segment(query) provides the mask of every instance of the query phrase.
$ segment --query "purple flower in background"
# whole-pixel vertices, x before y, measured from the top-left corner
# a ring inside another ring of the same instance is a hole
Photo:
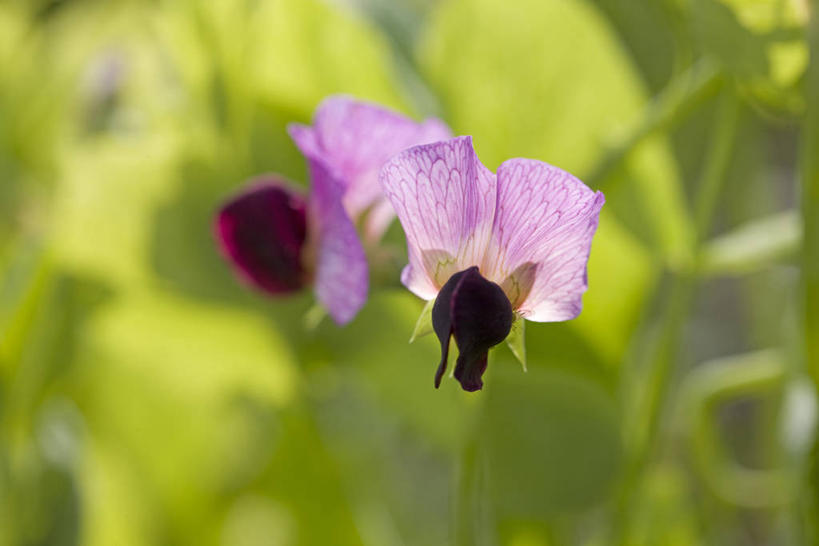
[[[441,121],[434,118],[418,123],[399,114],[375,105],[336,95],[324,100],[318,107],[311,126],[290,123],[288,130],[295,144],[308,160],[313,186],[338,185],[344,207],[354,224],[366,211],[365,234],[371,240],[379,240],[394,216],[392,208],[383,195],[377,178],[383,164],[394,155],[409,147],[448,139],[452,136],[448,127]]]
[[[390,157],[408,147],[449,138],[452,134],[441,121],[433,119],[418,123],[398,114],[374,105],[339,96],[325,99],[317,109],[312,126],[292,124],[287,128],[295,143],[308,161],[311,186],[306,200],[276,177],[252,187],[225,205],[217,216],[217,235],[224,253],[241,276],[271,295],[292,292],[312,284],[318,300],[338,324],[349,323],[367,299],[369,276],[365,252],[355,227],[360,221],[368,240],[375,242],[380,239],[395,214],[389,203],[382,195],[378,181],[378,171]]]
[[[421,298],[435,301],[432,310],[432,324],[441,344],[441,360],[434,380],[437,388],[446,369],[449,340],[453,335],[460,353],[453,373],[467,392],[481,389],[489,349],[506,338],[517,316],[537,322],[564,321],[576,317],[582,309],[582,295],[587,287],[586,265],[604,197],[565,171],[539,161],[516,158],[502,163],[495,175],[482,164],[473,150],[471,137],[460,137],[409,149],[387,161],[380,174],[381,183],[398,216],[407,237],[409,263],[402,272],[402,284]]]

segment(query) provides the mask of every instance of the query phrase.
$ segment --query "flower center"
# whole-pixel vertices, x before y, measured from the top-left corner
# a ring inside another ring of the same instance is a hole
[[[488,350],[503,341],[509,333],[514,319],[514,314],[509,300],[499,285],[487,280],[481,275],[476,265],[451,276],[441,289],[434,304],[432,314],[433,327],[441,344],[441,360],[435,378],[435,385],[437,389],[447,366],[450,339],[454,337],[459,353],[454,372],[463,389],[470,392],[483,388],[482,376],[487,366]]]

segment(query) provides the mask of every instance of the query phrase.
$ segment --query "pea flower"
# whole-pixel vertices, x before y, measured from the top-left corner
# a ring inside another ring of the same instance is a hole
[[[518,158],[503,162],[495,175],[479,161],[469,136],[409,148],[385,163],[379,179],[403,226],[407,240],[409,263],[401,274],[402,283],[417,296],[434,303],[431,310],[432,326],[441,344],[441,359],[434,379],[437,388],[446,369],[450,340],[453,336],[460,352],[453,373],[465,391],[481,390],[490,349],[508,337],[514,321],[522,318],[537,322],[565,321],[576,317],[582,309],[582,295],[587,289],[586,265],[604,197],[567,172],[540,161]]]
[[[390,204],[382,195],[378,181],[378,172],[387,159],[407,147],[449,138],[451,134],[443,122],[433,119],[418,123],[388,109],[336,95],[324,100],[317,109],[311,126],[292,124],[287,127],[291,137],[308,162],[311,182],[309,193],[306,197],[275,175],[258,179],[245,190],[222,207],[216,217],[216,235],[223,253],[232,264],[238,275],[257,288],[271,295],[287,294],[312,285],[318,300],[338,324],[348,323],[364,304],[368,294],[369,276],[366,255],[355,226],[361,222],[368,241],[377,243],[394,217]]]

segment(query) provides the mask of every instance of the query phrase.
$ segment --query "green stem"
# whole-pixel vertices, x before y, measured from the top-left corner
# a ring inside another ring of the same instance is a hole
[[[658,337],[649,352],[649,360],[645,364],[647,375],[641,371],[629,375],[625,400],[636,400],[635,406],[629,407],[626,416],[626,427],[633,434],[627,440],[627,464],[623,494],[620,500],[619,528],[616,530],[620,544],[627,544],[630,533],[628,519],[636,491],[642,486],[642,478],[648,462],[653,458],[662,442],[661,425],[665,419],[669,401],[668,391],[674,377],[677,352],[696,286],[696,277],[693,271],[683,271],[672,276]],[[738,101],[732,89],[726,89],[721,100],[715,126],[713,141],[704,165],[694,211],[697,233],[697,249],[709,232],[717,200],[721,191],[730,160],[735,138],[738,113]]]
[[[728,90],[723,95],[716,121],[715,132],[712,144],[702,177],[702,182],[697,195],[694,217],[698,248],[707,239],[710,233],[717,202],[723,187],[723,183],[730,161],[736,135],[737,124],[739,111],[739,104],[732,90]]]
[[[636,451],[642,459],[651,452],[651,443],[656,441],[658,424],[662,421],[667,404],[662,403],[667,399],[666,394],[671,378],[681,335],[689,310],[695,286],[695,276],[690,272],[683,272],[673,277],[659,341],[653,354],[644,411],[645,418],[644,437],[638,441]],[[715,125],[714,138],[704,165],[701,184],[698,190],[694,215],[696,223],[697,237],[697,250],[709,233],[717,200],[719,196],[730,160],[735,138],[738,113],[738,103],[732,89],[723,94]]]
[[[819,94],[819,0],[813,0],[812,5],[812,14],[809,33],[811,60],[806,79],[807,112],[804,119],[801,166],[802,192],[802,213],[804,229],[803,244],[803,284],[805,307],[804,311],[805,327],[805,351],[808,370],[815,383],[819,386],[819,103],[816,99]]]
[[[467,431],[464,436],[457,472],[457,479],[454,512],[455,519],[454,542],[457,546],[489,546],[495,544],[495,530],[491,519],[490,498],[487,492],[488,469],[479,436],[484,402],[482,396],[472,408],[466,422]]]
[[[460,456],[459,466],[457,468],[457,489],[454,509],[456,525],[455,530],[455,545],[460,546],[471,546],[475,544],[477,534],[474,523],[474,515],[477,507],[475,501],[477,486],[478,450],[474,437],[466,440]]]
[[[664,90],[647,106],[625,134],[598,162],[584,179],[593,187],[603,187],[610,175],[636,146],[653,134],[670,129],[684,119],[696,108],[717,92],[722,80],[720,73],[710,60],[702,60],[671,80]]]
[[[812,0],[809,5],[811,16],[808,31],[810,60],[805,79],[806,114],[804,118],[801,161],[803,239],[802,256],[802,286],[804,306],[803,314],[804,326],[804,351],[806,368],[816,388],[819,389],[819,152],[819,103],[816,99],[819,94],[819,0]],[[810,484],[804,508],[804,520],[812,543],[819,544],[819,528],[813,516],[819,503],[819,438],[817,438],[812,454],[811,477],[805,482]]]

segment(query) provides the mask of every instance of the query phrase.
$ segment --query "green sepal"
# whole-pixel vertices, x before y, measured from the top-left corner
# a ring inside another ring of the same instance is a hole
[[[433,332],[432,315],[432,310],[434,305],[435,299],[427,301],[427,302],[417,320],[411,338],[409,339],[409,343],[413,342],[418,338],[425,336]]]
[[[325,308],[318,303],[315,303],[307,310],[303,316],[303,322],[305,330],[310,331],[315,331],[328,314]]]
[[[524,372],[527,372],[527,366],[525,342],[525,320],[520,316],[516,316],[515,320],[512,325],[510,332],[506,339],[507,345],[515,357],[521,364]]]

